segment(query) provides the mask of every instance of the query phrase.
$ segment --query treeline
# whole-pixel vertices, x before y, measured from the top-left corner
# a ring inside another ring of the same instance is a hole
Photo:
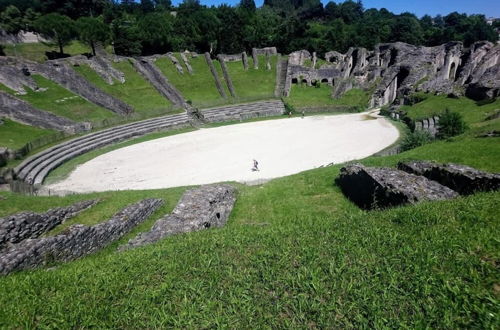
[[[487,24],[484,15],[467,15],[454,12],[446,16],[424,16],[420,18],[411,13],[395,14],[385,9],[365,9],[361,1],[346,1],[338,4],[331,1],[324,6],[319,0],[265,0],[262,8],[256,8],[254,0],[243,0],[235,7],[224,5],[208,7],[200,4],[199,0],[184,0],[178,7],[173,7],[170,0],[124,0],[120,2],[109,0],[0,0],[0,26],[7,33],[15,34],[23,30],[36,32],[57,45],[61,54],[68,43],[75,39],[85,42],[93,49],[97,43],[112,44],[115,54],[126,55],[146,55],[171,51],[193,50],[198,52],[235,53],[255,47],[276,46],[282,54],[301,49],[323,53],[330,50],[345,52],[349,47],[365,47],[371,50],[377,43],[400,41],[418,45],[434,46],[450,41],[463,41],[466,47],[478,40],[497,41],[500,22],[496,21],[493,26]]]

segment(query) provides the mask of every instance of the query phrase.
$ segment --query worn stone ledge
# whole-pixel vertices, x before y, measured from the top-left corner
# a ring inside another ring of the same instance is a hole
[[[0,219],[0,250],[8,244],[18,243],[29,238],[36,238],[54,228],[65,221],[88,209],[97,204],[99,200],[95,199],[76,203],[67,207],[62,207],[51,209],[45,213],[23,212],[8,216]]]
[[[400,170],[388,168],[378,168],[366,167],[360,164],[353,164],[342,168],[338,177],[337,182],[346,196],[355,203],[362,208],[367,209],[383,208],[407,204],[414,204],[421,201],[429,201],[450,199],[458,196],[458,193],[438,183],[421,176],[410,174]]]
[[[153,226],[149,232],[141,233],[124,245],[118,249],[123,250],[133,248],[144,245],[153,243],[166,237],[177,234],[201,230],[213,227],[222,227],[227,221],[236,199],[236,190],[232,185],[220,184],[218,185],[209,185],[189,190],[183,195],[172,213],[158,220]]]
[[[436,181],[456,191],[462,195],[468,195],[480,191],[491,191],[500,189],[500,174],[484,172],[468,166],[456,164],[442,164],[425,161],[407,161],[398,163],[398,168],[406,172],[424,176],[429,179]]]
[[[66,262],[93,253],[121,237],[137,225],[145,220],[157,209],[164,203],[161,199],[146,199],[128,206],[116,214],[108,221],[94,226],[76,225],[72,226],[61,234],[55,236],[35,239],[28,239],[7,248],[0,252],[0,274],[5,275],[17,270],[36,268],[50,264],[54,262]]]

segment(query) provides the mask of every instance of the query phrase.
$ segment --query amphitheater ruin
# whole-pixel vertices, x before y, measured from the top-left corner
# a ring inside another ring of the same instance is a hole
[[[77,56],[37,63],[16,57],[0,57],[0,117],[22,124],[59,133],[58,138],[43,145],[29,144],[17,150],[0,147],[0,163],[4,166],[9,160],[18,159],[14,167],[0,169],[0,183],[10,183],[12,187],[30,187],[32,192],[71,193],[117,190],[151,189],[210,184],[187,191],[171,215],[167,214],[154,225],[150,232],[139,235],[121,250],[149,243],[170,235],[224,225],[236,199],[235,187],[216,183],[231,181],[257,183],[311,169],[367,157],[396,144],[400,132],[388,119],[377,114],[383,106],[393,119],[400,119],[400,108],[414,92],[441,94],[453,97],[466,96],[475,100],[500,97],[500,45],[481,41],[466,49],[457,41],[434,47],[422,47],[398,42],[377,45],[374,50],[351,48],[345,55],[332,50],[321,57],[304,49],[284,56],[273,47],[252,50],[251,54],[197,54],[189,51],[135,58],[112,55],[102,51],[95,57]],[[6,274],[16,270],[42,266],[47,263],[39,255],[50,255],[55,261],[68,261],[93,252],[118,239],[147,218],[163,204],[162,199],[149,198],[128,206],[104,223],[93,226],[76,226],[57,236],[45,237],[41,235],[83,209],[92,207],[99,201],[92,201],[63,210],[52,210],[44,214],[17,214],[4,221],[10,226],[0,230],[0,274]],[[393,187],[379,197],[381,206],[454,198],[459,195],[444,182],[437,183],[423,170],[417,175],[401,164],[404,170],[367,168],[360,165],[351,165],[343,169],[339,180],[346,194],[368,209],[375,201],[371,199],[383,188]],[[354,88],[370,94],[364,112],[345,114],[323,114],[292,116],[292,109],[283,101],[293,93],[293,84],[310,87],[329,86],[332,99],[338,99]],[[31,93],[42,95],[48,90],[37,82],[42,78],[74,95],[53,101],[59,103],[80,100],[97,107],[115,119],[102,122],[72,119],[35,105],[24,97]],[[139,110],[110,89],[130,81],[129,75],[117,67],[120,63],[129,65],[170,107],[171,112],[141,117]],[[66,179],[44,186],[45,179],[57,168],[71,160],[95,150],[154,133],[182,129],[193,130],[120,148],[94,158],[76,167]],[[246,91],[260,87],[240,84],[257,70],[265,70],[273,83],[266,97],[247,97]],[[477,191],[498,189],[500,176],[468,169],[478,183]],[[188,98],[188,92],[203,85],[211,87],[213,103],[207,107],[202,100]],[[432,116],[415,122],[414,130],[424,130],[436,135],[440,117]],[[99,87],[80,72],[80,68],[88,68],[106,84]],[[206,71],[208,79],[196,87],[178,82],[197,80],[201,69]],[[374,186],[373,190],[362,196],[351,188],[357,185]],[[458,174],[455,168],[438,167],[449,176]],[[251,169],[253,158],[261,163],[258,172]],[[271,116],[273,120],[241,122]],[[404,183],[391,181],[395,174]],[[165,62],[174,69],[166,73]],[[53,224],[42,224],[50,218]],[[412,182],[409,189],[404,182]]]

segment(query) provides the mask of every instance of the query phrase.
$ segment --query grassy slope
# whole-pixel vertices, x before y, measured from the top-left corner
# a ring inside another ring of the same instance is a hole
[[[256,98],[254,99],[263,98],[270,98],[274,97],[274,93],[276,81],[276,70],[277,56],[271,56],[271,70],[266,70],[266,61],[265,56],[259,56],[259,67],[257,70],[253,69],[253,61],[249,60],[249,70],[244,70],[242,61],[234,62],[226,62],[229,74],[234,86],[236,95],[239,98]]]
[[[190,63],[193,69],[193,75],[190,75],[187,71],[186,67],[182,64],[184,70],[184,74],[180,74],[172,63],[169,58],[161,58],[156,61],[155,64],[167,77],[171,82],[182,94],[185,98],[192,101],[194,106],[212,101],[223,100],[217,90],[213,77],[203,56],[199,55],[198,57],[190,59]],[[180,56],[177,55],[178,60],[182,63]]]
[[[463,97],[456,99],[449,98],[443,95],[423,95],[427,98],[425,100],[412,106],[404,106],[400,109],[407,111],[407,113],[410,118],[417,119],[426,118],[435,115],[437,115],[442,112],[447,108],[453,111],[461,113],[466,121],[471,122],[479,122],[485,119],[488,114],[497,109],[500,109],[500,99],[498,99],[492,103],[480,106],[476,104],[473,100]]]
[[[71,119],[75,121],[95,121],[113,117],[115,116],[112,112],[87,101],[81,97],[74,94],[68,90],[49,80],[39,75],[33,75],[33,78],[39,87],[44,88],[48,90],[36,92],[26,87],[27,95],[15,95],[19,98],[30,103],[36,108],[54,113],[54,114]],[[0,84],[0,88],[9,92],[14,95],[13,91]],[[70,99],[62,100],[69,97]]]
[[[85,77],[89,81],[102,90],[120,99],[134,107],[136,112],[145,115],[152,114],[156,114],[161,112],[165,113],[171,108],[171,104],[168,100],[164,98],[136,72],[133,69],[130,63],[125,61],[120,63],[114,63],[114,66],[125,74],[126,81],[123,84],[117,81],[112,85],[107,84],[99,75],[88,66],[83,66],[75,67],[75,70]]]
[[[306,107],[329,107],[343,109],[347,107],[353,107],[366,108],[369,100],[369,93],[363,91],[359,89],[353,89],[348,91],[339,99],[333,99],[331,96],[332,92],[332,88],[326,84],[321,84],[319,88],[314,87],[310,87],[305,84],[293,84],[290,92],[290,96],[284,99],[291,105],[298,109]]]
[[[51,47],[46,45],[42,43],[26,43],[22,44],[17,44],[14,50],[14,45],[5,45],[4,51],[6,56],[19,56],[29,60],[40,62],[47,60],[45,52],[55,51],[59,51],[58,47]],[[77,41],[72,41],[68,46],[64,47],[65,54],[74,55],[78,55],[91,52],[91,48]]]
[[[22,147],[27,143],[33,140],[41,137],[47,135],[53,134],[55,131],[44,129],[26,125],[19,123],[6,119],[2,119],[3,123],[0,127],[0,146],[5,147],[12,149],[18,149]]]
[[[349,202],[333,182],[341,166],[337,165],[274,180],[262,186],[239,186],[239,197],[228,224],[223,228],[173,237],[147,247],[123,253],[113,252],[118,243],[94,255],[62,265],[51,271],[41,270],[19,273],[0,279],[0,327],[129,327],[131,323],[137,328],[168,327],[263,327],[322,327],[495,328],[499,311],[498,292],[493,288],[500,275],[497,265],[500,257],[498,205],[500,193],[483,193],[450,201],[427,203],[381,211],[364,212]],[[362,161],[367,165],[393,166],[401,159],[424,159],[459,162],[485,170],[500,172],[500,138],[480,139],[466,134],[446,141],[435,142],[391,157],[371,157]],[[104,196],[106,201],[81,215],[71,223],[92,223],[109,216],[120,207],[141,197],[166,197],[168,205],[135,231],[146,230],[156,218],[172,207],[184,188],[152,191],[122,192],[39,198],[2,193],[7,199],[0,201],[0,216],[28,208],[39,211],[96,196]],[[120,241],[125,242],[132,234]]]

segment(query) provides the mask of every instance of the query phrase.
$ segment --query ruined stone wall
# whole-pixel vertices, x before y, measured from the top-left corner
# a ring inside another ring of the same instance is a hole
[[[214,79],[216,86],[216,87],[219,92],[219,93],[223,98],[227,98],[227,96],[220,80],[219,77],[209,53],[207,51],[204,55],[207,63]]]
[[[236,190],[232,185],[220,184],[218,185],[209,185],[189,190],[185,192],[172,213],[156,221],[149,232],[141,233],[119,249],[123,250],[153,243],[165,238],[176,234],[202,230],[214,227],[222,227],[226,223],[234,205],[236,198]]]
[[[92,226],[76,225],[72,226],[61,234],[54,236],[32,239],[28,239],[8,247],[0,251],[0,274],[5,275],[17,270],[36,268],[42,266],[55,262],[66,262],[95,252],[112,242],[120,238],[138,224],[145,220],[157,209],[162,205],[163,201],[160,199],[146,199],[137,203],[129,205],[106,222]]]
[[[221,56],[220,54],[218,57],[218,61],[219,60],[221,66],[225,81],[226,81],[228,88],[229,91],[232,97],[236,97],[236,95],[234,87],[230,76],[225,62]]]
[[[98,200],[89,200],[76,203],[67,207],[54,208],[44,213],[24,212],[19,213],[2,218],[0,218],[0,250],[8,244],[15,244],[29,238],[36,238],[54,228],[58,225],[71,218],[83,211],[97,204]]]

